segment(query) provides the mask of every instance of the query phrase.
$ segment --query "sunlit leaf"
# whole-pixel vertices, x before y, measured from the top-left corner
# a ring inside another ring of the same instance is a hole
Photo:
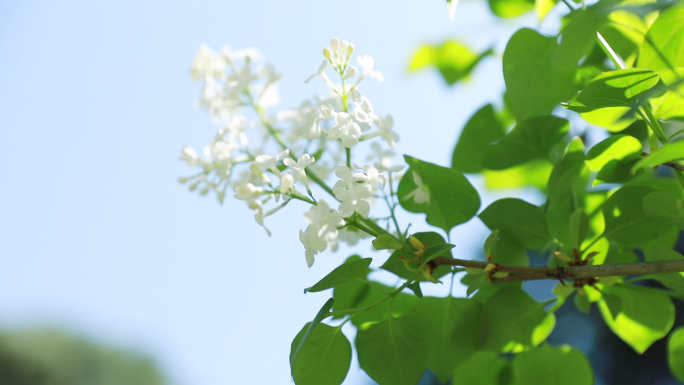
[[[607,164],[612,161],[620,161],[624,162],[641,157],[642,147],[641,142],[632,136],[624,135],[614,135],[602,141],[591,148],[587,154],[587,164],[592,171],[599,171]]]
[[[668,361],[670,369],[677,378],[680,381],[684,382],[684,327],[680,327],[671,334],[668,343]]]
[[[471,73],[481,60],[494,53],[489,49],[479,54],[475,54],[467,47],[456,41],[451,40],[439,45],[425,45],[419,48],[413,56],[409,66],[409,71],[415,71],[427,67],[435,67],[440,73],[447,84],[452,85],[459,81],[467,79]]]
[[[492,12],[496,15],[503,18],[512,18],[517,17],[533,9],[534,5],[534,0],[488,0],[489,5]]]
[[[547,345],[538,347],[516,355],[512,363],[513,385],[545,385],[549,384],[560,385],[594,385],[594,378],[591,366],[587,358],[579,351],[568,346],[563,346],[556,348]]]
[[[633,170],[644,167],[651,167],[675,160],[684,159],[684,140],[680,141],[665,144],[662,148],[658,149],[642,159],[633,166]]]
[[[674,323],[675,309],[667,293],[653,289],[633,286],[617,286],[603,287],[603,297],[597,304],[608,327],[619,337],[634,349],[637,353],[641,354],[657,340],[667,335]]]
[[[594,79],[582,90],[577,94],[571,102],[565,106],[569,109],[578,112],[588,112],[603,108],[618,107],[630,107],[640,103],[639,95],[653,87],[660,81],[659,76],[653,71],[646,69],[621,69],[603,73]]]
[[[660,69],[669,67],[668,62],[672,65],[676,66],[680,66],[684,65],[684,36],[684,4],[680,4],[669,8],[661,12],[657,19],[653,23],[649,29],[648,33],[649,39],[644,40],[640,56],[638,60],[638,67],[645,68]],[[658,46],[656,48],[650,43],[654,43]],[[665,56],[665,61],[661,55]]]

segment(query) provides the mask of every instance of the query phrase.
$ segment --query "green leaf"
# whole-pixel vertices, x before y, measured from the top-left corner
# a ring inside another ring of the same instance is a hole
[[[454,245],[447,244],[443,237],[439,234],[435,232],[420,232],[412,235],[429,248],[424,251],[424,259],[428,250],[434,246],[435,253],[429,254],[435,257],[440,256],[447,258],[454,258],[450,250]],[[406,267],[405,262],[400,258],[415,259],[416,257],[412,251],[404,250],[396,250],[380,268],[389,271],[402,278],[407,279],[411,279],[415,277],[416,271],[409,271]],[[433,271],[432,278],[439,278],[447,274],[452,270],[447,266],[440,266]],[[422,265],[412,262],[408,262],[409,267],[417,271]],[[425,281],[425,278],[420,279]]]
[[[482,163],[486,169],[499,170],[518,165],[533,159],[544,159],[551,160],[558,155],[552,151],[555,149],[557,153],[559,148],[564,145],[563,140],[569,129],[569,124],[567,120],[553,116],[538,116],[527,119],[516,125],[512,131],[502,138],[495,144],[486,147]]]
[[[510,109],[520,122],[529,117],[549,114],[557,104],[570,98],[572,93],[576,63],[563,62],[558,60],[559,48],[555,37],[545,37],[533,30],[525,28],[517,31],[510,39],[503,55],[503,69]]]
[[[594,385],[594,378],[591,366],[586,357],[579,351],[568,346],[563,346],[556,348],[547,345],[538,347],[516,355],[512,363],[513,385],[545,385],[549,384],[560,385]]]
[[[684,327],[680,327],[671,334],[668,341],[668,361],[670,369],[680,382],[684,382]]]
[[[634,286],[616,285],[602,288],[603,298],[597,303],[607,326],[619,337],[634,349],[637,353],[642,354],[657,340],[667,335],[674,323],[675,309],[668,295],[664,292],[658,290]]]
[[[548,161],[542,160],[532,160],[521,165],[507,169],[498,171],[488,170],[484,170],[485,181],[487,189],[502,189],[519,188],[532,186],[541,189],[545,188],[553,167]]]
[[[589,300],[587,295],[583,295],[579,293],[577,293],[574,298],[574,303],[577,309],[586,314],[588,314],[590,310],[591,306],[591,302]]]
[[[673,225],[653,215],[646,213],[642,207],[642,201],[645,196],[656,190],[645,186],[624,186],[613,194],[603,205],[603,212],[605,223],[604,237],[613,239],[623,245],[639,245],[656,239],[672,231]]]
[[[304,289],[304,293],[311,292],[318,292],[335,287],[353,280],[365,279],[369,271],[369,266],[372,260],[371,258],[365,258],[360,260],[345,263],[339,266],[326,276],[314,285],[308,288]]]
[[[465,125],[453,152],[452,161],[452,168],[465,173],[475,173],[483,170],[482,160],[484,155],[484,151],[487,145],[499,139],[505,135],[505,130],[501,122],[497,117],[492,105],[488,104],[476,112]]]
[[[357,327],[370,322],[378,322],[387,318],[391,309],[393,315],[397,316],[412,313],[417,297],[413,295],[405,293],[400,293],[395,296],[393,301],[389,301],[389,294],[393,292],[395,288],[373,281],[373,285],[364,284],[368,289],[359,297],[353,297],[356,301],[353,306],[335,307],[333,311],[368,308],[367,310],[355,313],[351,321]],[[340,290],[340,296],[344,299],[350,299],[343,295],[345,289],[351,291],[357,282],[351,282],[335,288],[335,296]],[[359,294],[359,291],[353,292],[349,294]]]
[[[296,385],[337,385],[343,382],[349,370],[352,355],[350,342],[341,331],[341,327],[334,327],[324,324],[320,324],[309,337],[299,350],[297,357],[292,364],[292,375]],[[311,324],[307,323],[300,331],[292,342],[291,355],[291,361],[296,350]]]
[[[535,328],[544,320],[547,314],[543,309],[543,304],[536,302],[522,289],[515,287],[507,287],[499,290],[489,297],[484,304],[482,326],[486,333],[483,337],[483,348],[508,352],[519,346],[530,346]]]
[[[467,79],[471,73],[481,60],[488,56],[493,54],[493,50],[489,49],[479,54],[475,54],[467,47],[457,41],[449,40],[440,45],[422,45],[412,57],[409,67],[410,72],[418,70],[427,67],[435,67],[440,73],[448,85],[452,85],[459,81]]]
[[[631,125],[636,121],[638,121],[636,116],[629,117],[632,111],[632,109],[628,107],[608,107],[582,113],[579,114],[584,120],[591,124],[602,127],[611,132],[619,132],[625,129]]]
[[[614,135],[602,141],[591,148],[587,154],[587,164],[592,171],[599,171],[607,164],[612,161],[627,161],[641,157],[642,145],[640,141],[633,137],[628,135]]]
[[[455,370],[451,385],[497,385],[501,384],[500,379],[509,368],[509,363],[504,359],[500,357],[498,353],[487,351],[478,351]]]
[[[425,297],[417,302],[416,314],[420,316],[427,326],[426,330],[430,335],[433,347],[429,365],[430,369],[442,382],[446,382],[453,374],[455,369],[477,351],[479,347],[481,304],[476,299],[445,297],[447,298]]]
[[[556,5],[557,1],[555,0],[535,0],[534,7],[538,15],[538,21],[542,21],[545,17],[551,10]]]
[[[502,235],[510,236],[526,249],[535,250],[542,248],[551,238],[547,228],[546,218],[540,208],[522,200],[515,198],[505,198],[494,202],[482,212],[478,215],[484,224],[492,230],[499,229]]]
[[[333,298],[336,300],[332,311],[337,311],[362,307],[361,304],[367,301],[371,291],[370,286],[367,282],[355,281],[351,281],[339,286],[335,287],[333,291]],[[345,315],[337,315],[332,318],[341,318]]]
[[[427,223],[433,226],[442,228],[447,233],[454,227],[471,219],[478,211],[480,204],[479,194],[463,174],[453,169],[443,167],[405,155],[405,159],[410,168],[400,182],[397,193],[399,197],[401,206],[407,211],[415,213],[425,213],[427,217]],[[421,189],[429,193],[429,201],[424,203],[417,203],[414,192],[418,193]],[[413,173],[417,174],[422,182],[422,186],[418,186],[416,179]]]
[[[651,167],[675,160],[684,159],[684,140],[680,141],[667,143],[661,148],[644,157],[632,167],[632,171],[643,167]]]
[[[642,201],[644,210],[648,214],[656,216],[677,226],[681,229],[684,229],[684,200],[677,198],[666,192],[662,191],[656,191],[644,196]]]
[[[416,315],[408,315],[397,318],[390,316],[383,321],[364,327],[359,328],[355,342],[360,366],[370,377],[381,385],[414,385],[419,381],[429,364],[431,349],[429,336],[423,320]]]
[[[645,91],[655,86],[660,80],[658,75],[653,71],[646,69],[621,69],[619,70],[605,72],[595,78],[579,93],[574,98],[571,102],[565,106],[569,109],[578,112],[588,112],[603,108],[616,107],[630,107],[640,104],[639,95]]]
[[[314,318],[312,322],[310,322],[308,327],[296,346],[293,344],[290,356],[290,361],[291,369],[293,368],[301,350],[323,319],[327,317],[335,302],[333,298],[330,298],[322,307]]]
[[[684,118],[684,67],[676,67],[675,71],[668,69],[662,69],[656,71],[661,79],[662,85],[664,91],[662,96],[650,99],[653,107],[653,112],[656,118],[664,120],[675,118]]]
[[[570,235],[572,242],[573,247],[579,250],[581,249],[582,242],[586,239],[589,227],[589,219],[583,208],[579,208],[571,215],[570,222]]]
[[[496,263],[518,266],[529,266],[529,258],[525,249],[515,240],[509,236],[500,236],[498,240],[491,251],[492,261]]]
[[[532,10],[534,6],[534,0],[488,0],[489,5],[492,12],[496,15],[503,18],[512,18],[517,17],[523,14]]]
[[[585,193],[589,172],[585,164],[584,147],[580,138],[574,138],[568,147],[566,155],[556,163],[548,180],[547,192],[548,200],[546,208],[546,216],[550,234],[566,246],[570,246],[572,242],[570,231],[568,224],[574,211],[581,206],[582,197]]]
[[[653,23],[649,29],[648,34],[650,39],[645,39],[643,43],[640,56],[638,60],[638,67],[645,68],[660,69],[669,67],[668,62],[674,66],[684,66],[684,50],[681,49],[684,45],[684,5],[678,5],[669,8],[661,12],[659,16]],[[650,43],[654,42],[657,46],[656,48]],[[666,56],[667,60],[663,60],[662,55]]]

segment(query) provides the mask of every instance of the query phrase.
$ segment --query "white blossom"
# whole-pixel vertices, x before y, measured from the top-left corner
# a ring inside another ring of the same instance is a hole
[[[393,150],[395,147],[395,145],[399,138],[398,134],[393,130],[393,119],[391,115],[388,115],[383,119],[377,116],[375,116],[374,122],[380,130],[379,134],[390,146]]]
[[[248,200],[256,198],[262,194],[264,190],[263,188],[255,186],[251,183],[244,184],[238,185],[234,187],[234,193],[235,191],[234,198],[242,200]]]
[[[284,159],[283,163],[294,171],[295,171],[294,176],[295,180],[301,180],[309,191],[309,187],[305,171],[305,168],[315,162],[315,158],[306,153],[305,153],[296,160],[288,158]]]
[[[315,255],[324,250],[331,244],[335,243],[339,234],[338,227],[344,226],[344,221],[339,213],[330,207],[322,198],[315,207],[314,205],[308,212],[304,214],[305,219],[309,224],[305,231],[300,231],[300,240],[303,244],[306,250],[305,254],[308,266],[311,267],[314,261]]]
[[[210,48],[205,45],[201,45],[195,57],[191,69],[191,76],[197,80],[207,77],[222,77],[226,65],[226,61],[220,56],[213,52]]]
[[[360,126],[356,123],[348,113],[342,112],[335,113],[335,124],[328,132],[328,137],[332,140],[337,140],[339,139],[344,147],[350,148],[354,146],[358,143],[358,138],[362,133]]]

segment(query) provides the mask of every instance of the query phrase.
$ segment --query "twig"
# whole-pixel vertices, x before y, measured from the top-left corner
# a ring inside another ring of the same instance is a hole
[[[548,279],[586,279],[600,277],[653,274],[659,274],[677,272],[684,272],[684,259],[663,261],[612,264],[564,267],[539,267],[517,266],[499,264],[496,272],[507,272],[511,274],[504,278],[494,278],[493,282],[498,283]],[[433,260],[435,265],[449,265],[484,269],[489,264],[485,262],[438,257]]]

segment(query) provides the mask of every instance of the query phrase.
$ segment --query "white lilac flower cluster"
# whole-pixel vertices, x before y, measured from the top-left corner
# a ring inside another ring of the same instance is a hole
[[[367,235],[361,226],[354,227],[348,220],[357,213],[363,220],[376,221],[368,216],[377,193],[384,189],[389,173],[401,171],[402,166],[392,166],[393,150],[399,137],[393,130],[392,116],[382,117],[376,114],[369,99],[359,92],[359,85],[366,76],[383,81],[382,75],[374,69],[374,59],[367,55],[356,58],[361,70],[350,64],[354,45],[334,38],[323,52],[325,59],[317,71],[304,82],[319,77],[328,87],[331,94],[301,104],[299,108],[282,111],[268,116],[265,110],[278,102],[276,83],[281,77],[271,65],[255,65],[261,58],[255,49],[233,51],[227,46],[218,54],[203,46],[196,55],[191,71],[192,77],[202,83],[203,87],[199,103],[220,127],[215,137],[204,149],[202,158],[191,146],[183,148],[180,160],[199,170],[197,174],[179,179],[184,183],[189,183],[189,190],[199,190],[202,195],[214,191],[222,203],[228,188],[233,190],[235,199],[244,200],[255,213],[255,220],[265,228],[263,220],[295,199],[311,204],[310,210],[303,215],[309,226],[299,234],[305,248],[307,264],[311,267],[315,255],[327,249],[335,251],[340,240],[353,245],[360,236]],[[374,165],[351,165],[351,151],[359,142],[380,138],[371,143],[372,154],[365,159]],[[326,192],[340,204],[336,210],[323,199],[316,197],[313,190]],[[328,69],[338,74],[341,83],[334,83],[327,74]],[[338,179],[332,188],[327,187],[326,182],[333,172]],[[264,209],[267,203],[274,205],[268,210]]]

